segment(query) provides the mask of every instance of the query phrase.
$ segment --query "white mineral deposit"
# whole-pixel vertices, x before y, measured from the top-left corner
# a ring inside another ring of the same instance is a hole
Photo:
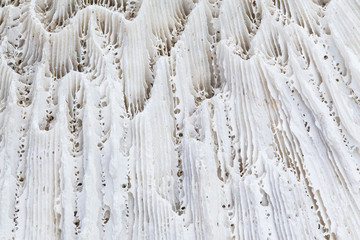
[[[197,240],[360,240],[360,0],[0,0],[0,240],[51,240],[56,239],[113,240]]]

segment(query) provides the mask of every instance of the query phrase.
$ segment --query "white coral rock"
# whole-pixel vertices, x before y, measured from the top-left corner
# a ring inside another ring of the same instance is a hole
[[[42,0],[0,0],[0,239],[300,239],[360,239],[360,5],[358,0]]]

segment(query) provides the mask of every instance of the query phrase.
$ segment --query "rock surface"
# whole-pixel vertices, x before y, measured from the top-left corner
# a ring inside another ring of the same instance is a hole
[[[0,239],[276,239],[331,239],[358,240],[360,235],[360,4],[357,0],[88,0],[0,0]]]

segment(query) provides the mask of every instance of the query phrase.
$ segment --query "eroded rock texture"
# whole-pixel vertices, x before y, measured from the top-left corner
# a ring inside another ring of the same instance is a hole
[[[51,0],[1,0],[0,17],[0,239],[292,239],[360,239],[360,224],[360,4],[357,0]]]

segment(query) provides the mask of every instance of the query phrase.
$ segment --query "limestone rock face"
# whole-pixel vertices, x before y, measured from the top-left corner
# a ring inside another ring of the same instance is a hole
[[[360,2],[356,0],[0,0],[0,239],[215,239],[300,239],[333,239],[360,240]]]

